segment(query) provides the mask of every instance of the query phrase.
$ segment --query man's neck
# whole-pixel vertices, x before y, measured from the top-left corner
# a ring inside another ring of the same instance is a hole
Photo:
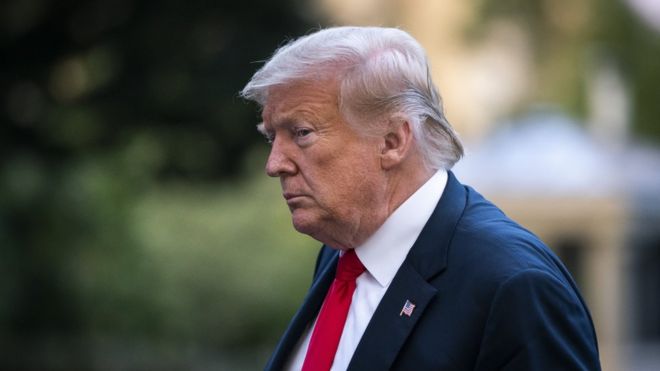
[[[358,225],[344,226],[342,233],[335,234],[342,237],[342,240],[322,241],[327,245],[343,250],[354,248],[362,244],[385,223],[392,213],[412,195],[433,176],[434,171],[428,169],[424,166],[410,166],[401,168],[408,171],[394,170],[389,174],[381,192],[383,196],[382,201],[378,208],[375,208],[373,213],[367,214],[366,213]]]
[[[400,173],[393,177],[389,183],[388,192],[387,192],[390,196],[387,203],[387,213],[382,222],[383,222],[404,202],[433,176],[434,172],[424,167],[420,166],[410,171],[404,173]]]

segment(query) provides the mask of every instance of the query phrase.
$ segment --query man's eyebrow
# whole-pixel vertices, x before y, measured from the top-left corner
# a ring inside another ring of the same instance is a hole
[[[272,143],[274,140],[274,133],[266,129],[265,125],[263,122],[257,125],[257,131],[261,133],[264,137],[268,143]]]

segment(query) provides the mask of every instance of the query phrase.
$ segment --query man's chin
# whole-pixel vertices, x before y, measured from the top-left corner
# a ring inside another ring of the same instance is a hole
[[[318,223],[314,221],[316,219],[312,217],[306,213],[301,210],[295,210],[292,214],[292,223],[296,231],[300,233],[309,235],[313,236],[314,231]]]
[[[349,246],[342,243],[341,236],[337,233],[334,222],[333,224],[334,219],[329,218],[327,214],[319,213],[314,213],[315,210],[307,210],[297,209],[292,214],[292,224],[297,232],[307,235],[324,244],[336,248],[344,248]]]

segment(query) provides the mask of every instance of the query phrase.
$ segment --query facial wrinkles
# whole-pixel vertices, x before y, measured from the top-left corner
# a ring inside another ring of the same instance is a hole
[[[315,166],[301,166],[301,176],[304,180],[304,184],[310,187],[313,196],[324,213],[322,217],[326,224],[326,232],[330,232],[341,245],[347,247],[353,247],[363,231],[364,224],[362,218],[369,207],[360,201],[367,197],[366,178],[354,163],[351,169],[345,167],[353,164],[340,162],[342,157],[340,148],[331,148],[330,150],[319,155],[315,159]],[[326,186],[326,192],[316,192]],[[344,153],[343,156],[352,156],[357,154]]]
[[[263,114],[264,124],[269,133],[285,137],[276,139],[284,159],[295,163],[297,171],[279,174],[283,192],[302,193],[310,197],[310,204],[292,212],[298,212],[298,222],[303,223],[301,232],[309,234],[323,242],[336,241],[335,247],[352,247],[360,243],[374,231],[383,214],[382,209],[383,203],[377,201],[384,190],[378,189],[375,171],[378,167],[372,141],[358,136],[343,120],[338,110],[336,97],[324,85],[323,89],[304,89],[284,88],[276,90],[270,97],[270,105],[265,106]],[[314,132],[314,141],[308,146],[298,146],[288,131],[297,124],[310,126]]]
[[[344,194],[339,196],[351,202],[342,205],[340,220],[346,222],[341,227],[343,231],[344,243],[350,247],[354,247],[362,243],[384,220],[383,208],[385,204],[380,198],[384,194],[377,174],[365,169],[374,169],[375,164],[363,163],[363,159],[370,159],[368,151],[359,151],[350,155],[358,160],[350,164],[352,175],[340,181],[345,182],[336,185],[336,189]],[[358,147],[359,149],[370,148],[367,143],[367,147]],[[360,146],[365,145],[361,142]]]
[[[323,147],[328,140],[331,133],[330,128],[325,128],[323,124],[318,124],[322,120],[310,105],[295,105],[290,109],[283,112],[279,112],[271,116],[275,118],[272,121],[273,131],[279,135],[284,135],[284,154],[287,158],[295,163],[298,170],[295,175],[300,174],[308,184],[312,185],[314,180],[310,173],[314,173],[316,169],[325,167],[331,158],[325,159],[322,153],[320,154],[319,147]],[[294,143],[294,139],[288,137],[297,125],[308,126],[314,131],[315,141],[308,147],[300,147]],[[287,174],[282,177],[282,185],[286,186],[288,182],[292,182]],[[314,161],[318,164],[307,164]]]
[[[310,86],[303,84],[295,85],[286,87],[274,88],[270,96],[270,102],[274,103],[268,111],[268,116],[272,116],[273,112],[277,114],[276,117],[270,117],[276,121],[289,117],[293,117],[300,116],[312,119],[319,119],[322,121],[323,117],[317,116],[322,112],[327,114],[331,111],[338,112],[338,104],[336,96],[327,92],[332,91],[332,83],[327,83],[330,85],[327,89],[310,88]]]

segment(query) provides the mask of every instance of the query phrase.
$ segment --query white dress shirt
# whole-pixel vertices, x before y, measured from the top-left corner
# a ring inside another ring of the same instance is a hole
[[[444,190],[447,180],[447,172],[442,169],[437,172],[390,215],[379,229],[361,245],[355,248],[356,254],[367,270],[356,279],[356,286],[345,324],[331,370],[333,371],[346,370],[363,334],[375,311],[393,279],[435,208]],[[316,320],[313,325],[308,327],[292,354],[286,369],[294,371],[301,370]]]

